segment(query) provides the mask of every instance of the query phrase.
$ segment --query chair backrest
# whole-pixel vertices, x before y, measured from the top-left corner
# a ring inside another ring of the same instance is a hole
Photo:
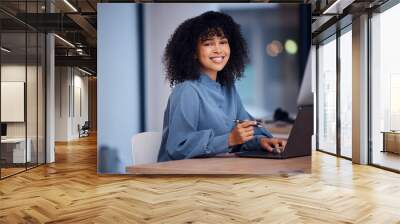
[[[139,133],[133,136],[131,141],[132,145],[133,166],[134,165],[150,163],[154,163],[158,161],[157,160],[162,138],[162,133],[160,132],[142,132],[144,133]]]
[[[89,129],[90,127],[90,122],[89,121],[85,121],[84,126],[83,124],[82,128]]]

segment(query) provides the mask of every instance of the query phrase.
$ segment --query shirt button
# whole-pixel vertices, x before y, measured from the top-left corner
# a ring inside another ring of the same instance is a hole
[[[205,152],[208,154],[210,154],[210,149],[209,151],[207,144],[205,147]]]

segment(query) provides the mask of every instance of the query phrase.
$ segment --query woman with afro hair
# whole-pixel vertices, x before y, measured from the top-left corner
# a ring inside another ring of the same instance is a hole
[[[209,11],[198,16],[184,21],[175,31],[169,40],[164,53],[164,63],[166,67],[167,78],[173,88],[165,111],[161,146],[158,157],[159,162],[197,157],[208,157],[223,153],[245,150],[262,150],[273,151],[273,148],[283,148],[285,142],[274,138],[266,129],[257,126],[257,122],[250,116],[244,108],[234,85],[235,81],[242,77],[245,65],[248,60],[246,44],[241,34],[240,27],[230,16],[219,12]],[[239,120],[244,122],[234,122]]]

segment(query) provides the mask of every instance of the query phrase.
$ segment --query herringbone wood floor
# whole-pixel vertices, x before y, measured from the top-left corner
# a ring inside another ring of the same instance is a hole
[[[312,174],[269,176],[152,176],[145,177],[123,176],[98,176],[96,172],[96,139],[92,137],[65,144],[56,144],[56,163],[40,167],[7,179],[0,181],[0,223],[180,223],[374,223],[400,223],[400,175],[368,166],[351,165],[351,162],[318,152],[314,152]]]

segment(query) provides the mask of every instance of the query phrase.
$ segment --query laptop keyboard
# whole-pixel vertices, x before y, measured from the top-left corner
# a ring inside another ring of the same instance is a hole
[[[267,152],[265,151],[258,150],[254,151],[244,151],[236,153],[237,156],[242,157],[248,157],[265,158],[275,158],[280,159],[278,158],[283,158],[283,154]]]

